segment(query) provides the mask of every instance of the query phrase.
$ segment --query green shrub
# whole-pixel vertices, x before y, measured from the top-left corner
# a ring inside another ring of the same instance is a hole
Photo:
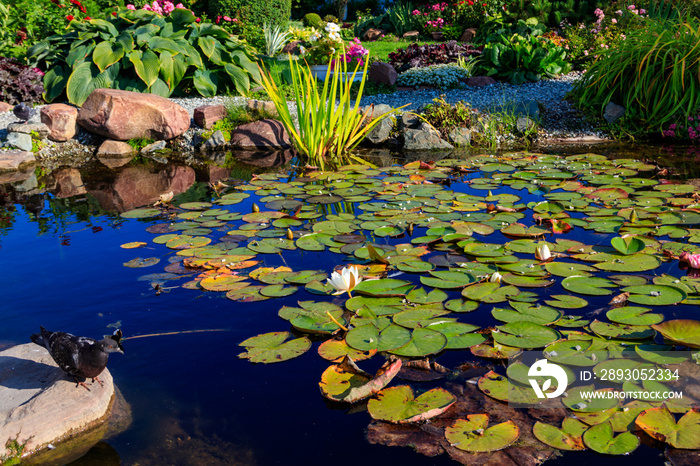
[[[209,6],[210,12],[210,17],[215,18],[220,15],[225,15],[237,18],[239,23],[244,29],[243,38],[256,48],[264,49],[265,41],[261,25],[267,23],[285,28],[291,12],[291,0],[210,0]]]
[[[309,13],[304,16],[302,21],[305,27],[313,27],[320,30],[323,26],[323,22],[321,18],[318,14],[314,13]]]
[[[563,20],[567,20],[573,23],[584,20],[591,15],[600,2],[596,0],[516,0],[515,4],[509,7],[508,13],[511,20],[524,19],[534,17],[541,23],[551,27],[558,27]]]
[[[606,104],[611,101],[626,108],[626,133],[637,134],[659,131],[665,125],[685,122],[689,116],[695,116],[700,108],[700,83],[697,76],[697,65],[700,61],[700,19],[688,15],[680,22],[657,20],[648,20],[644,28],[632,32],[618,46],[602,52],[600,57],[592,64],[582,79],[573,87],[578,104],[602,116]]]
[[[31,47],[26,54],[31,66],[40,66],[48,70],[44,76],[45,100],[53,101],[65,93],[70,103],[81,105],[95,88],[111,88],[158,94],[167,97],[176,92],[180,94],[195,93],[205,96],[213,96],[219,93],[237,92],[243,94],[248,92],[251,78],[259,80],[259,71],[244,43],[238,41],[221,28],[211,23],[197,23],[191,11],[177,8],[167,18],[145,10],[123,10],[105,20],[97,19],[85,22],[73,21],[67,34],[53,36]]]
[[[447,139],[450,132],[455,129],[460,128],[470,128],[474,117],[470,104],[461,101],[456,103],[455,105],[451,105],[445,101],[445,95],[442,95],[438,98],[433,99],[433,103],[428,104],[422,112],[426,120]]]
[[[571,69],[571,65],[566,60],[566,50],[553,42],[549,39],[539,36],[545,30],[536,19],[531,18],[526,21],[521,20],[506,31],[501,30],[489,38],[477,66],[479,70],[487,75],[516,84],[520,84],[530,81],[538,81],[544,77],[550,78],[563,73],[568,73]]]
[[[323,17],[323,21],[327,23],[330,22],[337,24],[339,24],[339,21],[337,17],[329,14]]]

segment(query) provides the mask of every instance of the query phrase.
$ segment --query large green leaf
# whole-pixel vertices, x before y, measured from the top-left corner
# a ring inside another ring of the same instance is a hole
[[[66,87],[71,72],[60,65],[54,65],[49,71],[45,73],[43,81],[45,90],[43,97],[47,102],[51,102],[62,94]]]
[[[193,83],[198,92],[203,96],[212,97],[216,95],[218,82],[217,78],[215,74],[208,70],[203,70],[199,69],[201,70],[196,70],[194,74]]]
[[[96,46],[93,52],[93,61],[97,66],[101,72],[110,66],[118,62],[123,57],[125,52],[123,45],[119,42],[113,43],[109,41],[103,41]]]
[[[238,93],[245,96],[248,92],[250,87],[250,81],[248,75],[245,71],[238,67],[232,64],[228,63],[224,65],[224,69],[231,79]]]
[[[66,85],[66,92],[69,102],[75,105],[82,105],[93,90],[100,88],[110,88],[119,71],[120,67],[116,64],[110,67],[100,74],[99,69],[93,64],[88,62],[83,62],[74,69]]]
[[[144,82],[147,87],[151,87],[158,77],[160,69],[160,61],[153,51],[147,50],[146,52],[134,51],[129,54],[129,59],[134,66],[136,72],[140,79]]]
[[[369,401],[367,408],[373,419],[381,420],[396,423],[408,423],[428,420],[442,413],[455,403],[456,399],[450,392],[440,388],[432,389],[415,398],[411,387],[404,385],[381,390],[376,398]]]
[[[691,449],[695,450],[700,449],[700,412],[692,410],[687,413],[676,422],[675,418],[665,406],[657,408],[651,408],[644,411],[636,418],[635,423],[652,437],[660,441],[665,442],[678,449]]]

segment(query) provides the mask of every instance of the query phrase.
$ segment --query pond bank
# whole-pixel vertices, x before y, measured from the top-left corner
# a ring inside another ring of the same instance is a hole
[[[560,78],[515,86],[503,82],[481,87],[466,87],[446,91],[422,88],[410,91],[403,90],[390,94],[381,94],[363,97],[362,103],[397,107],[408,103],[408,110],[419,111],[435,99],[442,97],[447,103],[466,102],[483,114],[498,112],[522,114],[521,109],[526,107],[529,116],[539,121],[538,134],[533,146],[548,146],[562,144],[594,144],[611,140],[602,131],[589,122],[584,117],[565,97],[574,82],[580,78],[580,73],[571,73]],[[40,163],[58,157],[69,156],[73,158],[90,159],[103,139],[80,128],[75,137],[63,144],[43,139],[36,154]],[[245,106],[248,99],[240,96],[235,97],[217,96],[215,97],[171,98],[170,100],[185,108],[192,118],[197,107],[208,105]],[[170,150],[187,153],[196,153],[206,130],[196,125],[193,118],[190,127],[185,133],[168,144]],[[0,113],[0,139],[7,140],[8,126],[19,121],[12,112]],[[38,106],[29,122],[40,122],[39,114],[42,106]],[[292,115],[296,115],[296,108],[291,104]]]

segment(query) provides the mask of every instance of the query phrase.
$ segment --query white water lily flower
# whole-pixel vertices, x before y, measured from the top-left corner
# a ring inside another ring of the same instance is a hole
[[[358,273],[357,268],[350,266],[352,267],[344,267],[340,273],[334,271],[329,279],[327,279],[327,283],[333,286],[337,290],[333,295],[338,295],[348,291],[348,295],[362,279]]]
[[[546,261],[552,257],[550,250],[546,243],[541,243],[543,244],[538,245],[535,251],[535,258],[540,261]]]
[[[490,275],[489,282],[496,283],[500,283],[502,279],[502,275],[498,272],[494,272],[491,276]]]

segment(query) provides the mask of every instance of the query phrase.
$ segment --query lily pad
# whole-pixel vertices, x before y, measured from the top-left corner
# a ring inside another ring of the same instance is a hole
[[[386,362],[373,377],[358,368],[349,357],[345,356],[343,363],[336,365],[331,365],[322,375],[319,386],[323,396],[334,401],[353,403],[374,395],[387,386],[399,371],[403,362],[397,358]]]
[[[398,325],[392,324],[381,330],[373,325],[366,325],[352,328],[346,335],[346,341],[349,346],[358,350],[365,351],[369,351],[373,350],[380,351],[389,351],[403,346],[407,344],[411,341],[412,335],[411,331]]]
[[[513,347],[522,348],[536,348],[543,347],[559,339],[560,335],[557,331],[545,326],[533,322],[523,321],[518,321],[495,327],[497,330],[492,331],[492,336],[497,343]]]
[[[285,361],[299,356],[309,350],[311,346],[311,341],[305,337],[297,338],[287,341],[286,340],[292,335],[288,332],[272,332],[252,337],[239,344],[246,348],[247,352],[239,354],[239,357],[248,359],[252,362],[265,364]]]
[[[652,325],[652,328],[662,334],[665,339],[671,342],[693,348],[700,348],[700,321],[687,319],[678,319],[663,322],[659,324]]]
[[[547,445],[561,450],[576,451],[585,450],[582,434],[588,429],[587,425],[576,419],[567,417],[563,421],[561,428],[538,421],[534,424],[533,433],[538,440]]]
[[[410,386],[404,385],[385,389],[379,392],[376,399],[370,399],[367,408],[370,415],[373,419],[402,424],[428,420],[444,412],[456,402],[455,397],[449,392],[439,387],[428,391],[415,398],[413,391]]]
[[[575,293],[598,296],[611,294],[614,292],[610,288],[617,288],[617,285],[607,279],[599,277],[591,277],[571,276],[563,280],[561,284],[564,289]]]
[[[700,449],[700,412],[693,410],[689,411],[676,422],[674,415],[664,406],[656,408],[651,408],[644,411],[636,418],[635,423],[650,436],[660,441],[665,442],[678,449]]]
[[[625,432],[615,436],[610,420],[590,427],[583,435],[583,439],[586,446],[599,453],[614,455],[626,455],[635,450],[639,446],[640,442],[639,438],[630,432]]]
[[[611,310],[606,313],[606,315],[611,321],[628,325],[647,325],[647,326],[660,323],[664,318],[662,314],[650,313],[651,309],[647,308],[632,306],[624,306],[626,307],[616,308]]]
[[[445,429],[445,436],[451,446],[464,451],[473,452],[491,452],[503,449],[515,442],[519,435],[519,427],[512,421],[507,421],[487,428],[489,421],[489,416],[486,414],[473,414],[467,416],[467,420],[459,419]]]
[[[645,285],[624,287],[621,291],[630,293],[628,300],[633,303],[649,306],[656,306],[677,304],[687,298],[687,294],[682,290],[678,288],[666,285],[661,285],[656,284],[652,285]]]
[[[443,333],[427,328],[417,328],[412,331],[410,340],[404,345],[388,351],[394,354],[407,357],[423,357],[431,354],[435,354],[443,350],[447,345],[448,339]]]

